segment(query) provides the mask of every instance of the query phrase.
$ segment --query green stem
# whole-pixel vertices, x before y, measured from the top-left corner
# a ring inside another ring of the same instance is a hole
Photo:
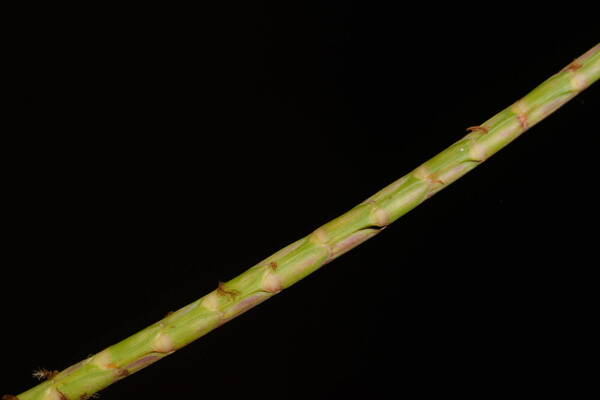
[[[391,223],[480,164],[532,126],[556,110],[594,82],[600,77],[600,43],[547,80],[523,98],[479,126],[469,128],[470,133],[439,154],[341,216],[320,227],[307,236],[291,244],[205,296],[130,337],[70,367],[37,386],[19,395],[18,400],[50,400],[83,399],[121,379],[161,359],[280,292],[356,246],[379,233]]]

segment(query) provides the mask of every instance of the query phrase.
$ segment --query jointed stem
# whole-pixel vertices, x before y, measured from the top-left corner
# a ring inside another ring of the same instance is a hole
[[[596,81],[600,76],[600,43],[523,98],[479,126],[467,128],[471,132],[445,150],[341,216],[324,225],[305,237],[289,245],[230,281],[219,285],[214,291],[164,318],[151,326],[55,375],[45,382],[19,395],[18,400],[48,400],[83,399],[119,380],[161,359],[280,292],[339,256],[379,233],[391,223],[471,170]]]

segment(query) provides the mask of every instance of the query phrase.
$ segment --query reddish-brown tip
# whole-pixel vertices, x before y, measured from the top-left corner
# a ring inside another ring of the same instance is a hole
[[[467,128],[467,131],[472,132],[478,131],[482,131],[484,133],[488,133],[489,131],[490,130],[486,127],[482,125],[483,126],[472,126]]]
[[[217,290],[218,294],[222,296],[228,296],[232,299],[234,299],[239,295],[239,291],[233,289],[229,290],[230,289],[225,288],[225,283],[223,282],[219,282]]]
[[[575,71],[579,70],[582,66],[581,62],[578,61],[580,60],[576,60],[574,61],[566,67],[566,69],[571,71]]]
[[[130,375],[129,371],[127,369],[123,368],[119,368],[116,373],[117,380],[118,379],[122,379]]]

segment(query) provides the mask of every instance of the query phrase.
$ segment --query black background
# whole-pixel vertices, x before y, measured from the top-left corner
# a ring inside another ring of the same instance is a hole
[[[36,368],[62,369],[133,333],[214,289],[270,254],[355,205],[464,135],[466,127],[484,122],[598,42],[586,29],[556,29],[556,21],[542,20],[539,28],[524,29],[513,10],[507,10],[502,28],[489,21],[485,11],[444,24],[434,23],[426,13],[406,13],[392,5],[344,2],[225,5],[219,10],[138,9],[66,10],[62,19],[48,19],[41,29],[24,28],[14,35],[28,44],[19,48],[17,84],[19,88],[18,130],[5,141],[5,213],[8,233],[2,278],[2,369],[0,392],[17,393],[35,384],[30,372]],[[594,153],[588,141],[597,135],[598,88],[591,88],[474,171],[369,241],[273,299],[173,355],[103,391],[102,399],[229,398],[326,399],[381,396],[427,398],[433,395],[484,396],[564,390],[571,393],[592,375],[581,365],[589,351],[591,283],[595,238],[595,209],[585,205],[595,184]]]

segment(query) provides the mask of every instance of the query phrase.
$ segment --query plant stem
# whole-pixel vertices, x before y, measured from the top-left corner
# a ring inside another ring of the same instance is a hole
[[[600,76],[600,43],[522,98],[479,126],[468,128],[470,133],[434,157],[341,216],[320,227],[307,236],[289,245],[228,282],[219,284],[217,289],[128,338],[68,368],[35,387],[19,395],[18,400],[50,400],[83,399],[170,354],[280,292],[356,246],[379,233],[391,223],[471,170],[596,81]]]

